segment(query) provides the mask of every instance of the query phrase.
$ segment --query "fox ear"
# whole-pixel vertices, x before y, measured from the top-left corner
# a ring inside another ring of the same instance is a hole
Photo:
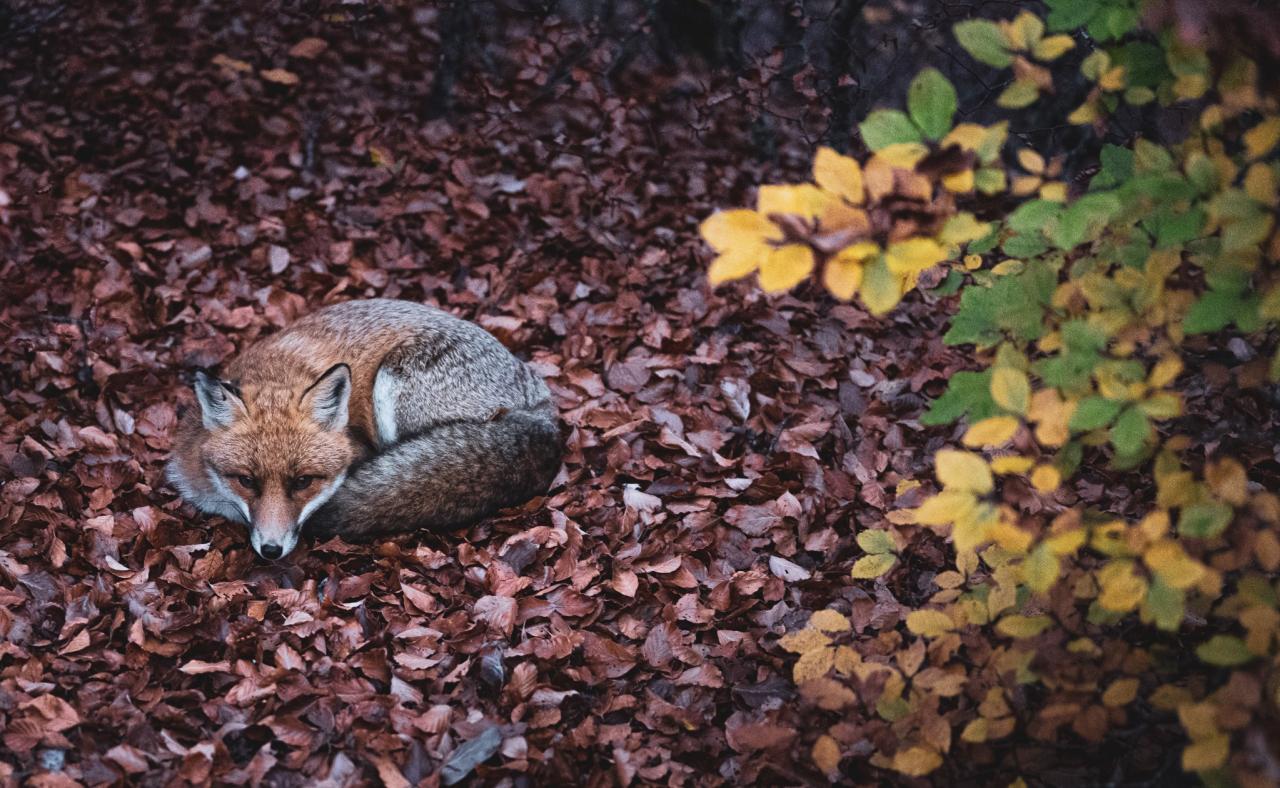
[[[302,395],[302,403],[305,408],[310,410],[316,422],[327,429],[338,432],[346,428],[348,417],[348,405],[351,388],[351,372],[348,364],[340,363],[333,366],[318,378]]]
[[[203,425],[207,430],[228,426],[237,419],[247,415],[245,405],[233,387],[218,379],[210,376],[199,370],[196,374],[195,392],[201,409]]]

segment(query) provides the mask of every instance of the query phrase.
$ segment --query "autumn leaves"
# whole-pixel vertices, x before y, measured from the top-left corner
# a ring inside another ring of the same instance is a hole
[[[849,301],[857,294],[873,314],[888,313],[915,284],[920,273],[958,255],[962,245],[986,235],[990,227],[955,207],[954,196],[980,190],[990,193],[1005,188],[1003,172],[991,167],[1007,133],[1004,125],[987,128],[968,123],[951,128],[956,108],[956,90],[940,72],[928,68],[913,81],[908,92],[908,112],[881,110],[872,113],[860,127],[865,141],[875,153],[864,163],[828,148],[819,149],[813,163],[813,183],[761,186],[755,208],[717,212],[702,223],[702,236],[718,254],[707,274],[713,284],[757,274],[761,288],[769,292],[784,292],[807,280],[821,264],[823,285],[835,297]]]
[[[1188,771],[1248,773],[1244,759],[1232,760],[1231,735],[1251,720],[1230,704],[1254,709],[1280,646],[1280,596],[1270,579],[1280,568],[1280,498],[1249,480],[1244,464],[1173,430],[1185,407],[1184,350],[1193,337],[1234,327],[1238,358],[1250,358],[1280,317],[1280,234],[1275,227],[1280,198],[1280,102],[1262,90],[1257,65],[1233,53],[1217,74],[1207,54],[1166,35],[1158,44],[1137,32],[1137,5],[1129,2],[1050,0],[1047,19],[1025,11],[1009,20],[966,19],[953,28],[959,44],[981,63],[1013,74],[996,103],[1017,110],[1055,90],[1049,65],[1076,47],[1075,27],[1085,27],[1090,52],[1075,61],[1088,95],[1064,120],[1104,131],[1118,107],[1202,101],[1185,141],[1172,146],[1139,137],[1126,146],[1099,144],[1099,169],[1069,194],[1063,160],[1023,147],[1004,156],[1008,125],[953,124],[958,98],[949,80],[935,69],[922,70],[906,91],[906,110],[876,109],[858,128],[870,155],[862,161],[823,147],[815,155],[811,184],[762,186],[755,209],[719,212],[702,223],[703,236],[718,254],[708,273],[713,284],[757,274],[763,290],[784,292],[817,273],[828,292],[843,301],[858,297],[872,315],[886,314],[931,267],[953,260],[937,295],[962,294],[945,343],[973,347],[983,370],[957,373],[919,421],[931,427],[967,422],[934,457],[935,491],[905,478],[897,492],[911,501],[855,537],[860,550],[850,576],[863,589],[893,582],[924,528],[951,542],[956,567],[931,578],[933,595],[905,616],[905,631],[881,631],[864,652],[841,611],[822,610],[780,644],[798,656],[793,675],[803,695],[821,709],[836,710],[862,703],[892,727],[898,738],[869,762],[912,776],[939,768],[954,742],[930,715],[942,698],[983,698],[949,717],[972,745],[1011,735],[1015,726],[1003,686],[1044,683],[1045,708],[1022,710],[1033,733],[1069,722],[1079,736],[1097,742],[1146,688],[1152,706],[1176,713],[1189,737],[1181,762]],[[1192,629],[1201,672],[1189,678],[1185,664],[1146,681],[1159,646],[1135,647],[1120,628],[1136,621],[1158,635]],[[1107,480],[1149,467],[1149,480],[1126,500],[1082,499],[1079,471]],[[1022,201],[989,224],[962,209],[974,196],[1007,194]],[[1144,667],[1090,686],[1076,678],[1077,661],[1099,667],[1109,660]],[[845,752],[836,728],[813,745],[814,763],[833,776]],[[1272,348],[1246,378],[1280,380],[1280,349]],[[968,648],[969,675],[954,656]],[[915,655],[927,652],[933,663],[923,670]]]

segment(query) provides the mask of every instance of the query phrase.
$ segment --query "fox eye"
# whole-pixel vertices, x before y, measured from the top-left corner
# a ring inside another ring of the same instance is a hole
[[[238,475],[234,477],[237,483],[244,488],[255,492],[257,488],[257,483],[254,477],[246,475]]]
[[[290,486],[291,492],[302,492],[309,488],[315,481],[317,477],[309,475],[296,476],[291,481]]]

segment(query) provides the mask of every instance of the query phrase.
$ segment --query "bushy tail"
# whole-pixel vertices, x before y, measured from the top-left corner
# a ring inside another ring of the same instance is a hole
[[[546,491],[559,469],[562,443],[554,416],[544,411],[513,411],[489,421],[449,423],[405,439],[352,470],[342,488],[304,524],[307,532],[319,537],[338,535],[356,540],[378,534],[423,529],[450,529],[464,526]]]

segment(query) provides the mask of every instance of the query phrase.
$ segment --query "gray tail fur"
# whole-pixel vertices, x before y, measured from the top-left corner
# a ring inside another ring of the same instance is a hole
[[[424,529],[453,529],[473,523],[505,507],[514,506],[546,491],[559,469],[562,443],[554,416],[540,410],[507,412],[489,421],[446,423],[405,439],[354,468],[334,496],[305,522],[305,531],[319,537],[338,535],[353,539],[387,533]]]

